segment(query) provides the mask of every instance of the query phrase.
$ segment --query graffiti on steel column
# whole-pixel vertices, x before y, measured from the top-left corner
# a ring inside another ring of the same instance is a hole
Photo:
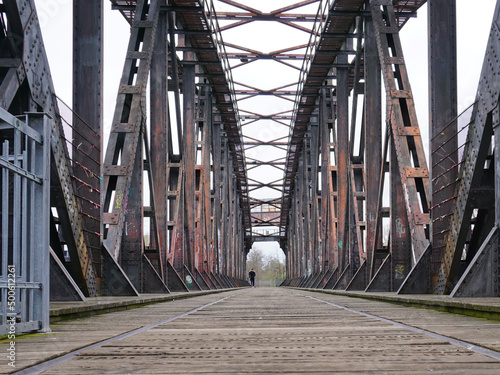
[[[130,238],[136,239],[139,238],[139,234],[140,228],[139,229],[135,222],[130,222],[125,224],[125,234]]]
[[[396,236],[399,238],[401,238],[406,236],[406,229],[404,226],[403,221],[401,218],[397,218],[395,221]]]
[[[395,279],[404,279],[405,277],[405,266],[403,265],[396,265],[395,270]]]
[[[123,198],[123,193],[122,195],[121,193],[116,196],[115,205],[115,209],[120,209],[122,208]]]
[[[370,212],[368,220],[369,219],[370,230],[373,232],[376,230],[376,217],[371,213]]]

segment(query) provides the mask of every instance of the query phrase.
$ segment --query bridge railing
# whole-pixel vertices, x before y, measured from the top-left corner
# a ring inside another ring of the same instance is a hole
[[[100,215],[101,205],[101,162],[98,156],[101,152],[101,136],[80,116],[60,98],[56,96],[62,128],[62,136],[68,151],[68,161],[72,169],[71,179],[73,183],[75,198],[79,203],[80,214],[82,218],[82,226],[87,246],[91,251],[91,260],[99,278],[101,275],[101,250],[100,246],[101,238],[101,219]]]
[[[0,108],[0,220],[1,224],[0,251],[0,335],[7,335],[11,339],[18,333],[49,330],[49,236],[50,184],[50,127],[47,117],[41,114],[29,114],[23,122]]]
[[[447,124],[440,133],[432,137],[430,141],[434,142],[439,138],[441,143],[439,148],[432,152],[432,157],[434,162],[432,167],[433,171],[431,183],[431,193],[434,199],[438,198],[438,200],[432,202],[431,211],[436,210],[446,205],[450,205],[455,206],[458,192],[458,187],[463,166],[464,160],[464,153],[467,147],[467,136],[469,127],[471,123],[471,117],[473,109],[475,103],[473,103]],[[444,248],[446,245],[444,241],[449,228],[438,233],[434,233],[433,244],[433,249]],[[453,210],[446,210],[446,214],[435,217],[432,214],[433,222],[445,219],[448,216],[453,215]],[[450,144],[455,145],[450,151]]]

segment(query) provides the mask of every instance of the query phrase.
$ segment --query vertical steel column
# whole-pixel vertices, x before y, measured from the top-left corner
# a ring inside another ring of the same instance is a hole
[[[73,110],[100,136],[101,142],[98,149],[94,148],[87,151],[97,160],[101,160],[102,132],[102,123],[103,89],[102,85],[103,71],[103,40],[102,36],[103,22],[103,5],[101,0],[89,0],[83,1],[73,0]],[[75,143],[79,144],[79,134],[75,134]],[[78,122],[74,122],[74,126],[78,126]],[[99,215],[98,208],[95,214]]]
[[[232,272],[234,268],[234,245],[233,241],[234,231],[234,217],[236,208],[234,203],[233,190],[234,179],[231,177],[233,168],[231,159],[229,153],[229,146],[227,149],[227,164],[226,175],[228,188],[227,193],[227,208],[226,237],[227,235],[226,250],[227,258],[226,269],[227,275],[232,277],[233,273]]]
[[[243,220],[243,216],[240,204],[239,198],[237,198],[238,213],[236,225],[236,230],[235,241],[236,245],[235,247],[237,254],[237,262],[235,272],[235,277],[239,279],[244,278],[243,272],[243,263],[245,260],[245,253],[244,242],[243,238],[244,234],[242,224]],[[238,192],[237,190],[235,196],[238,197]]]
[[[201,206],[202,214],[200,219],[200,223],[202,236],[201,241],[202,261],[199,271],[210,272],[212,259],[211,230],[211,189],[210,184],[211,162],[212,126],[212,96],[209,85],[200,89],[206,90],[204,94],[203,120],[202,138],[202,153],[201,158],[202,165],[201,170],[199,203]]]
[[[150,148],[151,156],[151,168],[153,175],[153,187],[155,194],[155,209],[159,243],[155,244],[157,252],[160,256],[159,263],[163,273],[162,277],[164,281],[168,279],[166,275],[168,222],[167,211],[168,198],[167,196],[169,183],[167,173],[170,153],[168,140],[169,138],[169,129],[170,125],[168,115],[168,83],[167,74],[168,67],[167,16],[167,12],[160,12],[158,22],[151,62],[150,97],[150,129],[151,135],[150,140],[151,144]],[[155,236],[151,236],[152,242]]]
[[[213,143],[212,141],[213,135],[213,110],[212,95],[209,91],[207,98],[207,116],[205,125],[206,131],[204,165],[204,180],[205,190],[204,194],[205,204],[205,240],[206,252],[205,269],[207,273],[213,271],[214,255],[214,243],[212,233],[212,228],[213,222],[212,218],[213,214],[212,204],[211,174],[214,167],[213,162],[214,151],[212,147]]]
[[[294,198],[292,207],[294,216],[292,220],[294,233],[293,232],[294,246],[294,261],[295,275],[299,277],[303,277],[304,276],[302,264],[301,249],[300,245],[301,241],[300,236],[300,225],[299,202],[297,198],[299,190],[298,189],[297,182],[296,180],[294,190]]]
[[[204,211],[203,213],[204,201],[203,193],[204,187],[203,183],[204,181],[203,172],[205,142],[205,127],[206,113],[205,109],[206,99],[206,86],[198,86],[197,89],[195,105],[196,105],[195,114],[195,164],[195,224],[195,238],[194,261],[194,268],[201,272],[204,259],[204,244],[203,240],[204,232]],[[195,272],[193,269],[193,276]]]
[[[287,279],[290,280],[294,277],[292,266],[292,256],[293,258],[292,249],[292,241],[290,235],[292,234],[289,226],[286,230],[286,234],[288,239],[283,247],[281,248],[285,247],[286,249],[286,258],[285,263]]]
[[[305,152],[304,148],[302,153],[299,157],[297,172],[297,180],[295,186],[296,187],[294,196],[296,204],[296,213],[298,233],[297,232],[298,246],[300,269],[301,275],[309,275],[306,262],[305,236],[304,223],[303,208],[303,204],[304,196],[303,198],[304,176],[304,156]]]
[[[310,234],[311,240],[310,240],[314,270],[318,273],[323,271],[322,265],[320,262],[320,251],[319,247],[320,243],[318,237],[318,226],[319,220],[318,209],[319,211],[318,202],[318,166],[319,134],[319,127],[317,122],[312,124],[311,125],[311,133],[310,156],[309,164],[310,170],[309,172],[310,176],[310,184],[308,188],[308,193],[310,205],[311,217]]]
[[[213,190],[214,188],[213,197],[213,213],[212,236],[212,246],[213,258],[212,271],[217,274],[221,272],[220,265],[220,253],[221,245],[220,247],[222,225],[221,218],[222,218],[221,201],[222,175],[222,152],[221,131],[219,122],[214,122],[212,125],[212,140],[213,162]]]
[[[377,211],[378,207],[380,171],[382,160],[382,132],[381,109],[381,80],[380,65],[372,17],[365,17],[364,73],[365,77],[364,105],[365,149],[364,161],[366,184],[366,243],[365,247],[366,251],[367,270],[371,269],[372,251],[374,244],[377,227]]]
[[[311,180],[311,152],[312,154],[311,146],[312,138],[311,125],[308,128],[307,136],[304,141],[304,146],[303,150],[304,156],[304,170],[302,199],[302,203],[304,215],[304,228],[305,232],[304,239],[305,246],[308,265],[310,266],[311,271],[314,276],[317,272],[315,267],[314,254],[314,244],[313,229],[315,222],[312,218],[312,214],[311,210],[312,204],[312,198],[310,193],[312,181]]]
[[[131,181],[129,190],[127,208],[125,214],[125,231],[126,235],[122,237],[121,249],[119,261],[130,280],[139,292],[145,292],[142,268],[142,257],[144,253],[144,228],[143,193],[143,173],[144,167],[142,142],[141,141],[136,150],[134,166],[133,170],[129,172],[131,175]]]
[[[348,237],[347,233],[349,224],[348,213],[348,195],[349,181],[348,177],[349,165],[349,123],[348,119],[349,113],[349,93],[348,68],[340,67],[337,70],[337,140],[336,145],[338,184],[338,236],[339,257],[338,261],[339,267],[339,271],[343,271],[346,265],[349,248]],[[338,62],[347,63],[347,55],[337,57]]]
[[[231,197],[229,198],[231,206],[230,213],[230,249],[229,249],[231,256],[230,255],[231,262],[229,266],[229,274],[232,278],[236,276],[236,267],[237,263],[236,261],[238,252],[237,245],[235,238],[237,234],[237,228],[239,212],[238,208],[236,184],[235,180],[232,177],[232,173],[234,169],[232,159],[230,159],[228,171],[230,186],[229,192]]]
[[[330,200],[331,182],[330,159],[330,125],[328,121],[329,118],[327,106],[327,88],[322,88],[321,91],[319,106],[319,115],[320,137],[321,141],[320,145],[321,153],[321,230],[320,239],[321,237],[322,261],[324,270],[334,270],[336,266],[336,259],[330,244],[330,232],[333,231],[333,223],[329,222],[330,213],[329,210],[334,208],[329,206]]]
[[[171,201],[170,202],[169,215],[170,219],[173,223],[169,241],[170,243],[168,258],[172,260],[172,264],[174,268],[179,274],[184,275],[184,270],[185,248],[184,243],[185,239],[184,230],[184,207],[183,184],[183,172],[182,163],[174,163],[170,161],[168,166],[169,170],[169,190],[173,192]],[[182,138],[180,137],[179,145],[182,145]]]
[[[41,289],[40,293],[33,293],[31,302],[34,304],[35,311],[34,315],[40,317],[41,325],[40,332],[50,332],[49,315],[50,290],[49,286],[50,280],[50,275],[48,271],[50,267],[50,257],[48,245],[50,241],[49,237],[50,186],[50,178],[51,148],[49,142],[51,134],[49,118],[44,114],[36,115],[34,114],[29,116],[30,126],[43,135],[43,143],[40,154],[36,157],[32,157],[31,163],[41,175],[43,180],[42,187],[33,189],[31,202],[33,205],[31,215],[32,232],[30,233],[31,247],[32,251],[29,257],[32,263],[30,266],[32,273],[33,279],[28,281],[41,282]],[[40,240],[34,240],[36,234]],[[39,215],[43,215],[41,221]],[[23,259],[26,263],[27,259]]]
[[[229,220],[229,179],[228,172],[229,168],[228,153],[229,153],[228,146],[228,141],[225,136],[222,141],[222,148],[221,146],[222,153],[221,176],[222,180],[221,195],[221,243],[220,247],[221,261],[221,271],[224,275],[228,275],[229,249],[230,245],[228,240],[230,227]]]
[[[227,276],[231,276],[232,258],[232,211],[234,208],[232,204],[232,183],[233,179],[231,177],[231,161],[229,157],[229,148],[226,142],[226,154],[225,156],[226,160],[225,177],[226,193],[224,198],[225,202],[226,200],[224,225],[225,233],[225,244],[224,248],[225,264],[225,273]]]
[[[494,169],[495,173],[494,182],[494,188],[496,192],[500,192],[500,108],[497,108],[494,114],[493,122],[495,142],[494,159]],[[496,194],[495,201],[495,224],[497,228],[500,228],[500,197]],[[500,286],[500,280],[497,278],[498,282]],[[500,271],[500,263],[498,266]]]
[[[289,258],[288,256],[290,271],[290,278],[293,278],[297,277],[296,268],[296,249],[295,228],[295,222],[294,218],[295,212],[293,209],[294,204],[292,199],[291,204],[291,209],[289,213],[289,225],[287,229],[287,236],[289,240],[288,242],[289,248]]]
[[[196,151],[195,107],[195,75],[194,52],[184,52],[183,76],[183,146],[184,186],[183,193],[185,197],[184,204],[184,210],[185,214],[184,221],[185,244],[186,248],[185,253],[185,264],[191,272],[194,272],[195,242],[195,195],[196,183],[195,179]]]
[[[349,260],[348,258],[349,272],[344,276],[350,281],[355,273],[359,268],[362,260],[366,254],[364,253],[363,248],[362,226],[363,220],[359,218],[363,217],[363,208],[365,189],[365,183],[361,166],[355,165],[352,161],[348,178],[350,183],[349,202],[349,224],[350,226],[348,231],[349,251]]]
[[[235,265],[235,269],[234,274],[237,279],[241,276],[242,262],[244,252],[244,248],[243,243],[241,240],[243,238],[243,234],[242,221],[243,223],[242,213],[238,192],[237,184],[235,182],[235,190],[234,192],[235,202],[237,209],[237,214],[235,218],[235,231],[234,238],[236,257],[237,261]]]
[[[288,220],[289,225],[286,229],[285,227],[286,232],[286,236],[288,240],[286,241],[287,251],[286,263],[287,271],[287,276],[290,280],[295,277],[294,271],[292,267],[293,263],[292,259],[293,259],[294,256],[293,251],[293,240],[294,242],[292,235],[293,235],[292,230],[292,211],[289,211]]]
[[[391,232],[389,240],[390,242],[390,248],[391,264],[389,278],[389,285],[387,285],[387,291],[393,291],[398,290],[411,269],[412,264],[411,247],[411,238],[409,225],[405,203],[404,193],[399,170],[396,151],[393,140],[391,138],[390,157],[390,200]]]
[[[442,257],[446,244],[446,233],[449,228],[455,201],[451,199],[454,194],[455,182],[458,175],[458,168],[454,168],[458,162],[457,124],[455,119],[457,115],[457,62],[456,39],[456,0],[428,0],[429,85],[429,118],[431,202],[431,242],[432,246],[431,265],[432,280],[437,278]]]
[[[93,186],[99,186],[99,181],[92,176],[81,166],[96,161],[101,162],[102,138],[102,123],[103,89],[102,85],[103,71],[103,40],[102,36],[103,22],[103,10],[102,1],[98,0],[81,1],[73,0],[73,125],[76,130],[73,135],[73,144],[78,146],[79,151],[73,152],[74,164],[73,172],[75,177]],[[80,189],[77,194],[81,196],[80,207],[83,214],[82,219],[82,225],[85,230],[86,243],[90,251],[90,258],[91,277],[87,269],[83,273],[86,280],[86,294],[95,295],[99,290],[89,284],[89,275],[93,280],[94,274],[101,275],[100,265],[101,261],[100,246],[101,238],[96,234],[101,233],[101,213],[100,207],[92,202],[100,202],[100,193],[94,189]],[[100,164],[91,166],[91,172],[100,174]],[[85,154],[90,155],[89,159]]]

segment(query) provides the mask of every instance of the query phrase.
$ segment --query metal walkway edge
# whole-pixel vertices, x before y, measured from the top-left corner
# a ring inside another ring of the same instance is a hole
[[[136,297],[97,297],[89,298],[85,301],[71,302],[51,302],[50,307],[50,322],[55,323],[63,320],[67,320],[107,313],[142,307],[152,304],[158,303],[169,302],[177,300],[190,298],[230,291],[237,289],[230,288],[228,289],[210,290],[190,292],[176,292],[168,294],[142,294]]]
[[[493,320],[500,320],[500,299],[496,298],[452,298],[446,295],[432,295],[428,294],[416,295],[401,295],[391,292],[374,292],[354,291],[326,290],[306,288],[299,288],[299,290],[304,290],[312,292],[331,294],[341,296],[357,298],[381,302],[388,302],[410,307],[416,307],[482,318]]]

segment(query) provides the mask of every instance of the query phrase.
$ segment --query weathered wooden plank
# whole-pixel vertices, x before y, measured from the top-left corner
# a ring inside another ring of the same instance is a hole
[[[110,342],[98,348],[86,350],[72,360],[54,367],[43,373],[52,374],[86,373],[105,374],[143,373],[154,374],[179,373],[297,373],[311,372],[423,374],[431,371],[458,374],[496,374],[500,366],[500,361],[451,344],[445,339],[435,338],[311,299],[308,295],[355,310],[397,321],[443,335],[500,350],[500,322],[455,315],[344,296],[276,288],[259,288],[225,292],[82,319],[62,322],[52,328],[54,333],[18,339],[17,349],[19,364],[31,363],[150,324],[174,317],[224,297],[229,298],[172,321],[123,339]]]

